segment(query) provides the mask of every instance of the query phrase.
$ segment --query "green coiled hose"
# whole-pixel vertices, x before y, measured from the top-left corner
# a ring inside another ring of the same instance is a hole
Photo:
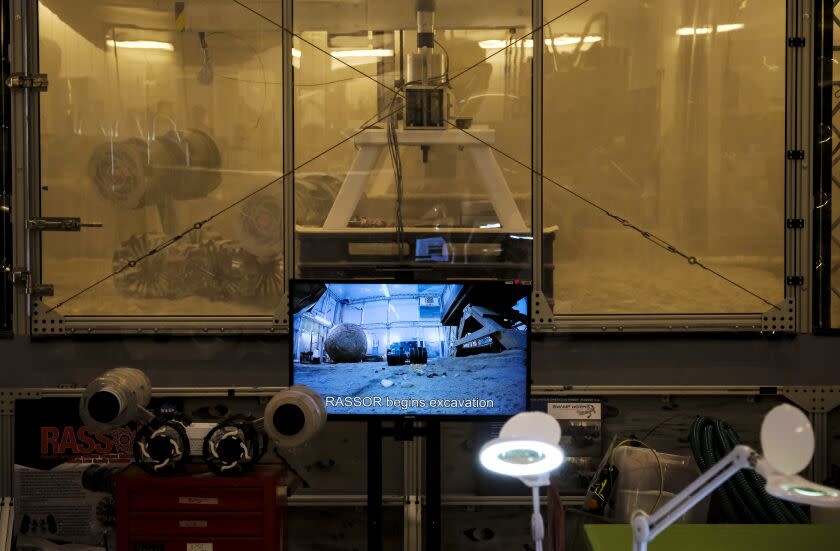
[[[801,506],[772,497],[765,491],[765,480],[757,472],[744,468],[715,491],[724,519],[731,523],[770,524],[785,524],[808,523],[809,518]],[[719,420],[698,416],[691,426],[689,436],[690,446],[698,467],[703,473],[720,460],[740,443],[740,436],[729,424]]]

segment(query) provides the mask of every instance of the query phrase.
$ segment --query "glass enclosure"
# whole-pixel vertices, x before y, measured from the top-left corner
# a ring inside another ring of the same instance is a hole
[[[531,270],[530,215],[531,195],[531,49],[519,47],[488,57],[513,39],[530,33],[531,2],[524,0],[505,2],[439,0],[434,20],[435,35],[425,74],[414,67],[419,55],[416,1],[360,0],[325,10],[316,2],[295,1],[295,117],[297,273],[304,277],[369,276],[372,271],[405,267],[425,270],[424,277],[528,277]],[[444,115],[439,125],[415,125],[404,103],[422,87],[442,97]]]
[[[784,298],[784,185],[785,163],[786,1],[745,2],[740,0],[653,0],[649,1],[595,0],[557,19],[574,4],[565,0],[546,0],[544,59],[544,165],[543,202],[545,226],[555,232],[554,267],[552,296],[554,314],[621,314],[762,313]]]
[[[280,308],[285,285],[283,269],[281,31],[259,16],[229,1],[163,2],[156,0],[41,0],[40,5],[40,69],[50,77],[50,90],[41,96],[42,215],[73,216],[103,225],[76,233],[43,233],[43,280],[55,285],[55,296],[45,301],[65,315],[271,315]],[[277,2],[253,2],[268,17],[280,20]],[[184,236],[155,254],[148,253],[179,236]]]
[[[829,302],[829,320],[831,329],[840,327],[840,280],[837,275],[840,270],[840,204],[836,199],[840,185],[840,168],[838,164],[840,157],[836,141],[840,124],[840,70],[832,56],[829,61],[824,61],[830,68],[831,90],[830,113],[827,117],[827,127],[823,133],[818,135],[823,143],[830,144],[830,157],[823,162],[830,162],[830,182],[826,181],[823,189],[826,194],[819,203],[822,207],[830,209],[828,238],[830,265],[821,269],[829,269],[828,284],[830,289]],[[828,46],[835,51],[840,47],[840,10],[835,2],[831,11],[833,16],[832,20],[823,22],[829,28],[828,32],[833,42]],[[827,198],[830,202],[825,204]],[[827,52],[827,56],[833,55]]]
[[[435,14],[418,13],[415,0],[359,0],[337,3],[294,1],[293,50],[282,53],[281,2],[268,1],[40,0],[40,60],[51,86],[41,97],[42,216],[74,216],[103,227],[42,234],[43,282],[55,285],[55,296],[44,301],[65,316],[229,316],[270,315],[282,309],[287,276],[328,279],[378,277],[411,268],[425,280],[453,278],[529,279],[532,272],[532,109],[543,119],[542,255],[547,267],[542,288],[556,315],[761,314],[784,299],[786,63],[786,1],[596,0],[579,5],[565,0],[545,0],[542,45],[534,42],[531,1],[439,0]],[[294,167],[283,167],[283,55],[289,56],[294,115]],[[532,105],[534,48],[543,48],[543,104]],[[294,228],[284,218],[283,171],[294,169]],[[284,236],[294,235],[295,274],[284,274]]]

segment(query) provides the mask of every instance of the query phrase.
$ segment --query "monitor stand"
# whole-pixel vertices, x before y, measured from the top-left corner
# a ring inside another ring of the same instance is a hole
[[[398,419],[393,422],[393,426],[383,426],[383,420],[372,420],[368,422],[367,441],[367,485],[368,489],[367,526],[368,551],[383,551],[383,496],[382,479],[383,465],[382,442],[384,438],[392,437],[398,442],[410,441],[420,437],[425,438],[425,501],[419,495],[406,497],[415,501],[406,505],[413,505],[423,521],[422,541],[424,549],[431,550],[441,549],[441,488],[440,423],[436,420],[421,421]]]

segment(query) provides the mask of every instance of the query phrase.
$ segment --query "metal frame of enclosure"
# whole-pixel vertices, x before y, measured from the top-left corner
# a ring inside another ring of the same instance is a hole
[[[800,333],[812,331],[812,299],[816,291],[812,234],[820,222],[814,199],[814,163],[808,162],[814,149],[812,76],[815,47],[812,37],[816,10],[812,0],[788,0],[786,79],[786,150],[778,153],[785,158],[785,190],[785,219],[793,222],[778,229],[785,235],[785,300],[775,308],[751,314],[615,315],[555,315],[545,297],[544,250],[540,239],[533,239],[532,270],[534,285],[533,305],[534,331],[548,333],[656,332],[660,333],[699,332]],[[289,319],[283,307],[272,315],[246,316],[88,316],[66,315],[42,306],[34,292],[43,283],[41,273],[41,233],[28,222],[40,215],[39,93],[38,87],[18,87],[6,90],[11,97],[11,187],[11,223],[15,230],[12,263],[5,268],[16,276],[13,292],[14,334],[44,337],[92,334],[243,334],[266,335],[287,333]],[[9,0],[10,74],[39,75],[38,3],[33,0]],[[543,114],[548,105],[543,100],[543,49],[535,47],[532,65],[532,228],[543,228]],[[294,82],[291,56],[283,56],[283,146],[284,172],[294,165]],[[295,273],[295,224],[285,222],[284,261],[286,277]],[[294,177],[283,178],[285,221],[294,220]],[[542,41],[543,1],[532,1],[533,40]],[[282,1],[282,25],[293,28],[293,0]],[[293,36],[282,31],[283,50],[291,50]]]

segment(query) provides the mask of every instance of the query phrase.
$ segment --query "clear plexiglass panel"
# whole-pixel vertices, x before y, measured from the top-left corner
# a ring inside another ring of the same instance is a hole
[[[416,0],[359,0],[352,2],[315,2],[295,1],[295,133],[296,257],[297,275],[304,277],[368,277],[392,268],[428,269],[423,277],[528,277],[531,271],[531,174],[531,49],[520,46],[492,56],[511,40],[530,33],[531,1],[437,0],[434,18],[434,41],[421,52],[417,31],[418,13]],[[401,107],[426,93],[431,105],[442,105],[440,118],[418,116],[415,110]]]
[[[544,254],[553,256],[553,274],[545,284],[556,314],[761,313],[784,298],[784,234],[785,62],[786,1],[747,2],[740,0],[594,0],[557,19],[577,2],[546,0],[544,87],[544,222],[557,238]],[[646,238],[636,229],[653,233],[668,244]],[[683,256],[667,249],[672,244]]]
[[[830,201],[830,207],[831,211],[830,252],[831,263],[829,280],[830,284],[830,320],[832,328],[840,328],[840,273],[840,201],[834,200]],[[840,126],[840,74],[840,68],[837,63],[831,63],[832,71],[832,91],[830,128],[823,133],[831,137],[832,150],[831,161],[831,196],[836,198],[840,193],[840,151],[836,146],[837,130]],[[840,47],[840,7],[835,2],[833,10],[834,19],[830,22],[826,21],[822,24],[832,26],[833,47],[836,52]]]
[[[66,315],[270,315],[279,308],[284,290],[283,253],[281,50],[282,31],[236,3],[218,0],[175,2],[152,0],[41,0],[40,5],[40,71],[49,74],[50,90],[41,96],[42,215],[72,216],[103,225],[76,233],[49,232],[43,235],[43,280],[55,285],[55,296],[45,302]],[[133,264],[135,260],[201,221],[208,222],[165,249]],[[277,2],[252,2],[272,20],[281,18]],[[106,277],[131,263],[117,275]]]

